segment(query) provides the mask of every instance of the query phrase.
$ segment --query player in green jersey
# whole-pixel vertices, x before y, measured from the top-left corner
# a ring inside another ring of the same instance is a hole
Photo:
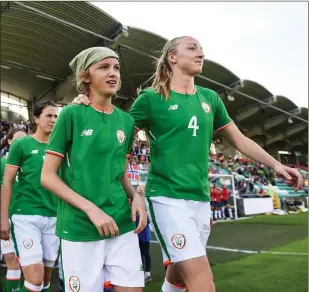
[[[18,189],[12,212],[11,223],[12,238],[14,242],[17,256],[24,275],[25,280],[24,285],[21,291],[49,291],[51,275],[53,267],[58,255],[59,243],[59,238],[55,235],[57,198],[41,186],[40,181],[41,171],[45,155],[45,150],[57,116],[57,107],[52,101],[45,101],[35,105],[33,114],[37,129],[32,136],[26,136],[15,140],[11,145],[5,169],[3,185],[1,191],[1,239],[6,240],[10,239],[9,230],[9,206],[11,201],[13,184],[17,174],[19,182]]]
[[[219,132],[238,150],[245,155],[274,169],[278,175],[282,175],[288,179],[296,178],[296,190],[302,186],[303,180],[300,174],[296,170],[282,165],[251,140],[244,136],[230,118],[222,101],[215,91],[195,85],[194,77],[201,73],[204,61],[204,54],[200,44],[196,39],[186,36],[173,39],[166,44],[158,61],[153,83],[151,87],[142,91],[131,107],[130,114],[135,119],[135,124],[138,129],[146,129],[150,140],[151,162],[146,189],[146,194],[149,212],[156,236],[160,243],[165,264],[168,265],[165,280],[162,288],[162,292],[174,292],[183,291],[187,288],[190,292],[215,291],[211,269],[206,254],[205,248],[210,231],[211,213],[210,207],[208,171],[208,155],[214,131]],[[84,95],[75,99],[75,103],[88,104],[88,100]]]
[[[1,253],[5,262],[7,269],[6,277],[2,284],[3,292],[20,291],[20,282],[21,272],[20,267],[17,260],[14,247],[14,243],[11,237],[8,241],[1,240]],[[15,139],[25,136],[27,134],[22,130],[17,128],[10,131],[7,136],[5,140],[1,145],[0,150],[1,150],[5,147],[10,146]],[[18,181],[17,176],[13,188],[12,198],[9,209],[9,216],[11,216],[14,201],[17,194],[18,188]],[[7,153],[6,156],[1,157],[1,163],[0,184],[2,187],[5,166],[7,159]]]
[[[103,288],[103,282],[109,282],[113,285],[116,292],[128,291],[135,292],[142,291],[144,284],[144,277],[137,233],[141,231],[147,224],[147,215],[145,203],[135,191],[126,175],[126,154],[131,151],[134,131],[134,121],[129,115],[117,107],[112,105],[112,97],[120,87],[120,68],[118,56],[114,51],[104,47],[96,47],[84,50],[73,59],[70,66],[77,78],[77,90],[88,92],[91,100],[91,106],[83,107],[76,105],[69,105],[62,110],[57,121],[46,152],[47,153],[43,168],[41,181],[43,185],[61,199],[57,217],[57,234],[61,239],[61,256],[65,286],[67,291],[81,291],[102,292]],[[136,228],[134,222],[138,211],[140,218],[140,225]],[[128,196],[133,200],[132,211],[128,202]],[[57,170],[61,166],[61,178],[57,176]]]

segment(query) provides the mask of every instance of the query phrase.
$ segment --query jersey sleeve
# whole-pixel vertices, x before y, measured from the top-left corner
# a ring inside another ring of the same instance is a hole
[[[149,104],[149,99],[146,91],[142,91],[141,93],[134,102],[130,109],[129,113],[133,118],[135,121],[135,127],[139,129],[137,130],[143,130],[141,129],[147,128],[150,119],[149,115],[150,111]]]
[[[221,131],[233,123],[232,119],[229,116],[225,106],[220,97],[216,93],[216,104],[214,120],[214,131],[218,132]]]
[[[8,157],[6,164],[10,166],[17,167],[17,168],[21,166],[23,159],[23,155],[22,140],[18,139],[17,139],[11,144]]]
[[[59,115],[57,119],[46,150],[46,153],[56,155],[62,158],[64,158],[65,155],[68,149],[68,145],[69,145],[72,139],[72,121],[71,117],[72,115],[72,111],[69,106],[63,108]]]

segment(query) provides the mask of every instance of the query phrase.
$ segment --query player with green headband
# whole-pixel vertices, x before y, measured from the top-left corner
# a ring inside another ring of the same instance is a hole
[[[147,198],[149,213],[157,238],[160,243],[165,265],[168,265],[165,279],[161,291],[166,292],[181,292],[187,289],[191,292],[211,292],[215,291],[212,273],[205,249],[211,226],[211,216],[208,171],[208,161],[209,151],[214,132],[219,132],[241,153],[274,169],[277,174],[283,176],[287,179],[294,179],[296,191],[302,187],[303,179],[297,170],[282,165],[255,143],[242,134],[229,116],[221,99],[215,91],[195,85],[194,78],[202,72],[204,61],[204,54],[200,43],[192,37],[186,36],[173,39],[166,44],[158,61],[153,82],[150,88],[143,90],[133,104],[129,113],[134,118],[137,129],[146,129],[150,141],[151,161],[145,194]],[[88,104],[86,96],[76,98],[75,102]]]
[[[144,276],[137,234],[147,225],[147,215],[145,203],[135,191],[126,175],[126,155],[131,151],[134,131],[134,119],[117,107],[112,105],[111,99],[120,87],[120,68],[118,55],[113,51],[104,47],[95,47],[84,50],[71,61],[70,66],[76,77],[78,91],[88,94],[91,100],[91,106],[83,107],[76,105],[70,105],[63,108],[57,121],[47,149],[41,180],[42,185],[51,191],[61,199],[58,210],[56,234],[61,238],[61,255],[65,288],[69,291],[80,291],[102,292],[104,282],[109,282],[113,285],[116,292],[126,291],[135,292],[142,291],[144,284]],[[141,219],[139,225],[135,231],[135,222],[137,212]],[[128,202],[128,197],[133,201],[132,210]],[[61,178],[56,174],[61,165]]]

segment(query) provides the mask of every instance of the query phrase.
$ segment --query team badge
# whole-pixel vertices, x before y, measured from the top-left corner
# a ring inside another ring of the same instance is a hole
[[[183,249],[185,247],[186,243],[186,239],[184,235],[182,234],[177,234],[173,236],[172,235],[171,241],[175,248],[179,249]]]
[[[206,103],[203,102],[201,105],[202,105],[202,107],[206,113],[210,113],[211,109],[210,105]]]
[[[80,282],[79,278],[75,276],[71,276],[69,279],[69,286],[71,291],[74,292],[79,292],[80,290]]]
[[[124,132],[120,130],[118,130],[116,134],[117,134],[117,138],[118,140],[121,144],[124,143],[124,142],[126,138],[126,136]]]
[[[25,239],[23,242],[24,247],[27,249],[31,249],[31,248],[33,245],[33,240],[31,239]]]
[[[11,245],[11,241],[9,240],[7,241],[3,241],[3,247],[5,248],[9,248]]]

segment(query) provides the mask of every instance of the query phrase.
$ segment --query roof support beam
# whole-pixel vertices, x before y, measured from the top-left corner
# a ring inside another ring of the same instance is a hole
[[[309,141],[308,140],[306,141],[305,139],[302,139],[294,141],[293,142],[286,144],[286,149],[291,149],[295,147],[296,146],[300,146],[305,144]]]
[[[275,116],[274,118],[270,119],[267,120],[262,126],[260,125],[253,127],[247,134],[247,135],[249,138],[255,136],[259,134],[262,134],[278,125],[286,121],[287,121],[287,115],[283,114],[281,115]],[[292,115],[297,115],[301,114],[301,109],[299,108],[297,108],[289,112]]]
[[[277,141],[289,139],[287,138],[307,128],[307,124],[298,124],[293,127],[289,128],[284,132],[276,135],[270,138],[266,139],[264,146],[268,146]]]
[[[265,104],[257,103],[247,106],[247,107],[240,111],[239,112],[236,117],[236,120],[239,122],[247,118],[260,111],[260,109],[264,108],[276,102],[277,100],[276,96],[273,96],[261,101]]]
[[[34,68],[29,67],[19,63],[7,60],[1,60],[1,65],[8,66],[6,67],[14,68],[19,70],[24,71],[28,73],[31,73],[35,75],[39,75],[56,80],[64,81],[65,79],[61,77],[57,76],[55,76],[47,72],[40,71]]]

